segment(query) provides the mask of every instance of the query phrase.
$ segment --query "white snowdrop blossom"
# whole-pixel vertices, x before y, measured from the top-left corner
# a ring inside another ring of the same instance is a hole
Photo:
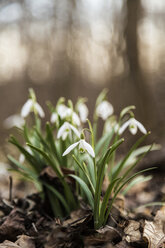
[[[113,114],[114,110],[112,104],[105,100],[103,101],[97,106],[96,110],[96,114],[97,116],[103,118],[101,119],[105,120],[110,116]]]
[[[88,116],[88,114],[89,112],[87,107],[86,104],[82,103],[79,103],[77,108],[80,116],[80,118],[83,124],[84,123],[85,123]]]
[[[125,131],[127,127],[129,127],[129,131],[134,135],[137,133],[138,127],[139,129],[142,133],[146,134],[147,132],[143,125],[138,121],[134,118],[133,117],[131,118],[120,127],[119,131],[119,135],[120,135]]]
[[[72,121],[74,125],[80,126],[80,121],[79,117],[72,109],[68,107],[63,104],[60,104],[57,108],[57,112],[61,119],[66,119],[71,118],[71,122]]]
[[[117,121],[113,121],[108,119],[109,120],[106,120],[104,128],[104,132],[107,133],[108,133],[113,129],[115,133],[117,133],[119,128],[119,123],[118,125]]]
[[[67,155],[69,153],[77,146],[79,147],[79,150],[82,154],[83,152],[87,152],[93,157],[95,157],[95,154],[93,149],[92,146],[83,139],[80,139],[79,141],[71,145],[67,148],[63,154],[63,156]]]
[[[58,117],[57,113],[53,112],[55,113],[52,113],[50,120],[51,123],[56,123],[58,119]]]
[[[72,110],[73,109],[69,108],[63,104],[60,104],[57,108],[57,112],[61,119],[64,119],[70,116],[71,116],[72,112]]]
[[[9,129],[15,126],[20,128],[24,125],[25,121],[20,115],[12,115],[10,116],[6,119],[4,120],[3,124],[5,128]]]
[[[80,124],[80,119],[78,115],[74,112],[72,114],[72,120],[73,124],[78,125],[76,126],[80,126],[81,122]]]
[[[72,125],[68,122],[65,122],[59,129],[57,135],[58,140],[60,138],[62,138],[62,140],[65,140],[69,134],[71,137],[71,131],[73,131],[76,135],[79,139],[80,138],[80,134],[78,130]]]
[[[28,99],[24,105],[23,106],[21,110],[21,116],[24,118],[28,116],[30,112],[34,112],[38,113],[41,118],[42,118],[46,115],[45,114],[41,106],[35,101],[31,99]]]

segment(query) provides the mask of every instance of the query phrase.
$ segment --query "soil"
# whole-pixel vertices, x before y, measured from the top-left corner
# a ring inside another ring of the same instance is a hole
[[[144,204],[156,202],[164,202],[165,198],[165,175],[164,170],[165,162],[164,155],[159,153],[158,156],[150,161],[150,166],[155,166],[156,160],[160,161],[158,169],[151,172],[153,176],[152,180],[141,184],[133,188],[126,197],[120,196],[117,198],[110,215],[106,226],[98,230],[94,230],[93,225],[92,214],[88,206],[82,203],[81,208],[71,213],[71,215],[61,221],[57,218],[55,219],[48,211],[38,194],[34,193],[25,197],[15,197],[16,186],[13,185],[10,177],[8,188],[9,194],[8,199],[1,197],[0,202],[0,248],[75,248],[83,247],[90,248],[98,247],[105,248],[117,247],[115,248],[147,247],[152,248],[165,247],[165,208],[163,205],[143,206]],[[148,166],[148,161],[145,161],[140,168]]]

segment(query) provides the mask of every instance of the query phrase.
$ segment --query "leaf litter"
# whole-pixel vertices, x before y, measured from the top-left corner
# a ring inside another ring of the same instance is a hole
[[[75,247],[94,248],[94,247],[109,248],[113,247],[120,248],[143,247],[154,248],[165,247],[165,207],[152,206],[135,209],[134,207],[139,205],[145,203],[145,195],[150,194],[150,202],[162,201],[164,196],[164,176],[159,174],[159,171],[157,175],[155,174],[151,182],[146,182],[133,188],[126,197],[120,196],[117,198],[110,215],[106,226],[97,230],[94,230],[91,211],[83,202],[78,210],[73,211],[67,218],[62,221],[57,218],[55,219],[48,210],[45,203],[38,193],[30,195],[25,198],[20,197],[9,199],[0,198],[0,248],[54,248],[64,248]],[[51,183],[57,183],[54,176]],[[44,171],[43,176],[47,176]]]

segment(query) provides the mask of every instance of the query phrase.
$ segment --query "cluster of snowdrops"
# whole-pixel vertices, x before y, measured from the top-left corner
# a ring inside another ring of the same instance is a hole
[[[50,122],[40,121],[45,118],[45,113],[37,101],[34,91],[30,88],[29,93],[29,98],[22,108],[19,115],[15,115],[8,118],[5,122],[6,126],[10,127],[15,125],[23,139],[23,143],[17,140],[15,136],[10,136],[9,142],[18,148],[20,155],[17,159],[9,155],[8,157],[14,166],[14,171],[18,172],[22,177],[33,182],[44,199],[49,199],[50,207],[55,217],[62,218],[68,216],[71,212],[79,207],[82,201],[91,209],[93,216],[93,221],[95,229],[105,225],[115,200],[119,193],[126,194],[132,185],[141,181],[147,180],[147,178],[141,175],[145,170],[134,173],[132,173],[134,168],[147,152],[154,148],[150,146],[139,147],[149,133],[140,122],[135,119],[133,111],[135,107],[131,106],[124,108],[121,112],[118,119],[114,114],[114,110],[112,105],[107,99],[107,91],[103,90],[96,100],[92,123],[88,118],[88,108],[86,102],[87,98],[79,98],[74,106],[71,100],[66,101],[62,96],[54,107],[50,102],[47,104],[51,115]],[[138,130],[141,131],[142,135],[122,159],[116,160],[116,154],[118,147],[122,144],[124,140],[121,136],[127,128],[134,136]],[[51,169],[52,175],[59,182],[54,185],[40,175],[47,169]],[[104,123],[101,136],[98,135],[98,121],[100,117]],[[108,182],[107,187],[105,192],[103,192],[103,184],[105,177]]]

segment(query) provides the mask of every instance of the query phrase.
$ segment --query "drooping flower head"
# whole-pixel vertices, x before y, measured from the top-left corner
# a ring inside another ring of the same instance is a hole
[[[133,117],[132,117],[120,127],[119,131],[119,135],[120,135],[125,131],[127,127],[129,127],[129,131],[134,135],[136,134],[138,129],[143,133],[146,134],[147,132],[144,126],[138,121]]]
[[[80,126],[80,120],[77,114],[70,108],[63,104],[59,104],[57,107],[57,113],[60,117],[62,120],[71,121],[74,125],[79,126]]]
[[[19,115],[15,114],[16,115],[12,115],[5,119],[3,123],[4,127],[8,129],[9,129],[15,126],[20,128],[25,124],[25,120]]]
[[[86,139],[80,139],[79,141],[69,146],[65,151],[62,156],[64,156],[71,152],[74,148],[78,146],[79,150],[81,153],[86,152],[87,152],[93,157],[95,157],[95,154],[93,149],[91,145],[84,140]]]
[[[73,131],[75,135],[79,138],[80,138],[80,134],[78,130],[72,125],[68,122],[64,122],[64,124],[60,127],[58,131],[57,136],[58,140],[60,138],[62,138],[62,140],[65,140],[69,134],[71,137],[71,132]]]
[[[45,114],[42,108],[38,103],[36,100],[36,97],[34,92],[31,88],[29,91],[30,91],[30,100],[29,98],[23,106],[21,110],[21,116],[24,118],[28,116],[30,112],[34,112],[34,113],[39,115],[42,119],[45,115]]]
[[[80,98],[77,103],[77,104],[76,108],[79,114],[81,122],[84,123],[87,121],[88,114],[89,112],[87,107],[85,103],[87,101],[86,98]]]
[[[110,116],[113,114],[114,110],[112,104],[105,100],[103,100],[96,108],[96,114],[97,116],[103,118],[101,119],[105,120]]]

